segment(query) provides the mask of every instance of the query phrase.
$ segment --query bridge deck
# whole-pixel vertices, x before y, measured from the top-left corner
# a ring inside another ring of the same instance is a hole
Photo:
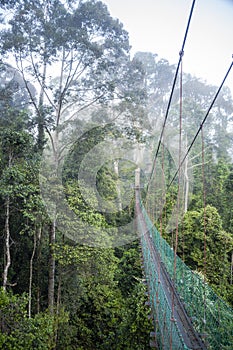
[[[174,320],[178,327],[180,333],[187,348],[195,350],[206,350],[207,348],[202,339],[200,335],[196,332],[181,300],[175,288],[174,284],[166,270],[165,266],[161,261],[159,253],[155,248],[151,239],[149,235],[149,230],[144,219],[139,203],[139,194],[136,198],[136,214],[143,228],[143,234],[151,253],[153,259],[154,265],[159,272],[161,286],[165,294],[171,310],[174,309]]]

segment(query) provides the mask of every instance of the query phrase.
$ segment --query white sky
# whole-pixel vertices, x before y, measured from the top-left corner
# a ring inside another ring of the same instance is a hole
[[[158,54],[160,58],[166,58],[172,64],[177,64],[179,59],[179,52],[182,46],[184,36],[190,10],[192,4],[192,0],[101,0],[107,5],[112,17],[117,18],[124,24],[124,28],[129,32],[130,42],[133,53],[140,51],[147,51]],[[233,0],[196,0],[193,14],[184,52],[184,68],[185,72],[190,73],[205,80],[207,83],[219,86],[223,79],[232,61],[233,47]],[[225,85],[230,87],[233,95],[233,67]]]

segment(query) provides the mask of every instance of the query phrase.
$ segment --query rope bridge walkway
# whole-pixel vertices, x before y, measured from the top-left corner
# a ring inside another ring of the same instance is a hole
[[[233,310],[221,299],[214,292],[202,278],[191,270],[186,265],[179,257],[174,255],[174,251],[169,245],[161,236],[152,223],[140,199],[139,188],[136,187],[136,208],[137,226],[141,239],[141,244],[143,256],[143,266],[149,293],[149,301],[152,313],[155,330],[154,342],[150,345],[158,349],[169,350],[209,349],[214,350],[233,350]]]

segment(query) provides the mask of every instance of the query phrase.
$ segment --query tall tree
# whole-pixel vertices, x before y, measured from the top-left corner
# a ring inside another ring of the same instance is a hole
[[[174,71],[174,66],[169,64],[169,63],[166,59],[162,59],[158,60],[158,55],[148,52],[137,52],[134,57],[135,60],[141,63],[144,70],[144,87],[146,91],[148,97],[147,102],[147,110],[149,119],[153,126],[153,127],[158,128],[162,123],[165,112],[166,105],[167,101],[167,97],[170,90],[173,79]]]
[[[27,133],[22,131],[20,132],[9,130],[1,133],[1,143],[0,147],[1,157],[1,186],[0,195],[4,202],[5,210],[5,259],[3,275],[3,287],[5,291],[7,286],[10,282],[8,280],[8,275],[11,264],[11,246],[13,241],[11,231],[11,225],[10,221],[13,204],[16,200],[20,201],[20,199],[27,196],[32,189],[29,185],[27,179],[28,174],[27,172],[28,168],[27,161],[23,158],[28,154],[30,141],[30,135]]]
[[[38,150],[43,151],[45,139],[45,129],[50,138],[53,155],[55,160],[53,173],[51,176],[57,177],[59,165],[61,158],[59,140],[59,128],[63,121],[68,121],[74,119],[86,108],[98,102],[105,103],[113,99],[117,100],[124,97],[129,100],[133,97],[128,91],[128,68],[130,64],[128,35],[119,21],[111,18],[106,6],[100,1],[91,0],[87,1],[54,1],[42,0],[35,2],[26,0],[18,2],[1,3],[1,9],[12,15],[6,16],[5,27],[1,33],[1,52],[15,61],[14,65],[23,76],[24,82],[34,108],[34,115],[38,127],[37,140]],[[51,224],[50,235],[49,291],[49,305],[52,311],[54,301],[55,262],[53,248],[56,238],[56,209],[54,218]],[[32,80],[39,90],[36,99],[30,92],[29,84]],[[55,126],[55,133],[50,132]]]
[[[22,74],[27,88],[30,79],[35,81],[39,90],[37,99],[31,98],[35,108],[38,127],[38,147],[42,149],[45,128],[49,128],[48,119],[52,117],[54,126],[60,125],[62,114],[66,119],[75,115],[86,107],[99,100],[106,101],[115,97],[122,97],[128,93],[122,81],[126,81],[127,66],[130,62],[128,36],[119,21],[111,18],[106,6],[99,1],[92,0],[88,1],[80,1],[76,6],[74,1],[52,1],[42,0],[35,3],[25,0],[24,1],[6,5],[4,8],[12,11],[13,16],[6,24],[6,29],[2,31],[1,52],[15,59],[15,65]]]

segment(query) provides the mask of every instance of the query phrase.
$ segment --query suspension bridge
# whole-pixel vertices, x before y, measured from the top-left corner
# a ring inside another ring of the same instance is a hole
[[[141,239],[141,246],[143,258],[143,267],[146,281],[148,288],[149,299],[155,331],[152,336],[151,346],[158,349],[171,350],[189,350],[193,349],[200,350],[210,349],[217,350],[229,350],[233,348],[233,310],[220,298],[215,293],[203,280],[199,275],[195,273],[177,256],[175,256],[174,251],[153,225],[140,198],[140,191],[137,183],[136,190],[136,208],[137,226]]]
[[[156,229],[141,199],[140,188],[140,169],[136,169],[135,179],[135,209],[137,228],[140,238],[144,276],[148,291],[148,305],[150,306],[154,329],[151,335],[151,347],[161,350],[208,350],[233,350],[233,310],[219,297],[215,293],[207,283],[205,279],[190,269],[176,253],[178,249],[173,249]],[[153,161],[147,191],[152,181],[160,148],[163,142],[164,133],[175,88],[178,75],[180,70],[180,137],[181,139],[182,107],[182,62],[184,50],[195,2],[193,0],[183,42],[175,75],[158,145]],[[181,168],[185,161],[199,134],[203,132],[203,127],[233,65],[232,62],[208,110],[183,158],[179,148],[179,166],[167,189],[169,189],[174,180],[178,181],[178,198],[179,196],[179,185]],[[202,157],[204,165],[204,147]]]

